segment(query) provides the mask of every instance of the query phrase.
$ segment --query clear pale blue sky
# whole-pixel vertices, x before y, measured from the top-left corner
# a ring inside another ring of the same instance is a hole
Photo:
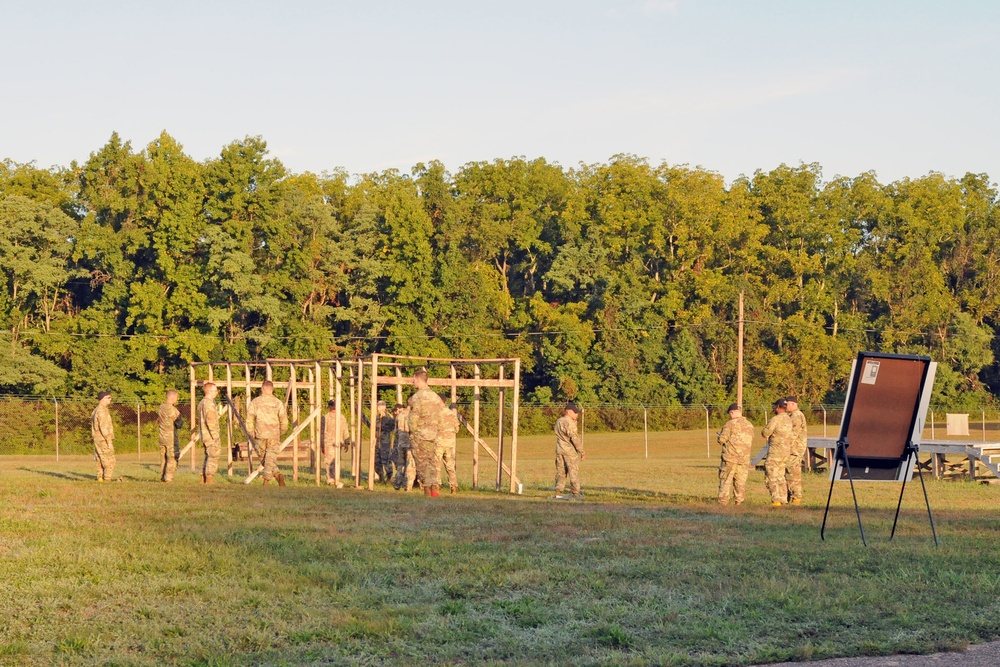
[[[465,162],[515,156],[542,157],[568,166],[605,161],[618,152],[702,166],[732,178],[783,163],[820,162],[826,178],[875,170],[883,182],[939,171],[955,177],[972,170],[1000,178],[1000,1],[651,0],[359,1],[112,0],[5,0],[0,7],[0,30],[5,58],[0,73],[0,157],[46,166],[87,159],[116,130],[139,150],[166,128],[196,160],[216,156],[224,144],[247,135],[262,134],[274,154],[295,172],[345,168],[352,173],[409,167],[436,158],[455,170]]]

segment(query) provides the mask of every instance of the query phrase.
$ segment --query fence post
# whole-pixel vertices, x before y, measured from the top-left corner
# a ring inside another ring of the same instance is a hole
[[[141,404],[137,399],[136,404],[136,412],[137,434],[137,461],[141,463]]]
[[[706,440],[707,458],[711,459],[710,444],[710,418],[709,407],[708,405],[704,405],[706,416]]]
[[[59,406],[58,401],[54,396],[53,398],[55,409],[55,458],[56,462],[59,462]]]
[[[932,440],[936,439],[935,434],[935,429],[934,410],[932,409],[930,410],[931,416],[931,438]]]
[[[823,414],[823,437],[826,438],[827,436],[827,412],[825,406],[821,404],[820,406],[822,410]]]
[[[644,434],[645,452],[645,458],[648,459],[648,427],[647,410],[645,406],[642,407],[643,411]]]

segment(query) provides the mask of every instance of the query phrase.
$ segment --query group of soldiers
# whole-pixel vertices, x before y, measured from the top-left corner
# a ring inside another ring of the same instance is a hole
[[[413,380],[416,390],[406,405],[396,404],[390,416],[386,401],[378,401],[373,425],[376,443],[374,475],[379,483],[390,484],[397,490],[411,491],[418,484],[425,494],[437,498],[440,494],[442,467],[446,472],[451,493],[457,493],[456,450],[460,421],[455,404],[446,405],[439,395],[429,389],[427,372],[421,368],[414,375]],[[336,478],[336,451],[338,447],[346,449],[350,446],[349,425],[342,414],[337,413],[336,402],[331,400],[328,404],[328,414],[324,417],[323,438],[324,467],[329,485],[343,486]]]
[[[777,399],[773,404],[774,415],[761,432],[769,445],[765,461],[766,488],[770,494],[772,506],[801,504],[803,496],[802,483],[802,464],[807,448],[807,424],[804,413],[799,408],[796,396]],[[725,506],[732,500],[739,506],[745,499],[746,481],[750,470],[752,441],[755,427],[742,414],[741,407],[734,403],[728,407],[729,420],[718,435],[718,442],[722,447],[718,501]]]
[[[447,405],[428,385],[428,372],[421,368],[413,376],[414,392],[406,406],[396,404],[393,416],[388,415],[385,401],[378,402],[378,413],[374,422],[377,442],[375,476],[382,482],[409,491],[418,483],[426,496],[440,496],[441,468],[445,467],[452,495],[458,492],[455,462],[456,439],[461,421],[454,405]],[[261,394],[249,403],[244,426],[262,457],[262,478],[264,486],[273,480],[280,486],[286,486],[277,462],[281,438],[289,427],[285,403],[274,396],[274,383],[269,380],[262,383]],[[221,450],[220,410],[217,402],[218,388],[213,382],[203,384],[203,397],[196,409],[197,422],[193,430],[204,446],[204,460],[201,473],[201,483],[213,485]],[[169,390],[158,409],[157,418],[162,482],[172,482],[176,471],[179,436],[183,423],[180,411],[176,407],[179,396],[177,390]],[[98,404],[91,417],[98,482],[112,480],[115,465],[114,428],[109,409],[112,399],[111,392],[103,391],[98,394]],[[329,401],[329,413],[323,417],[322,453],[328,484],[341,486],[335,472],[336,450],[350,446],[349,426],[344,416],[336,411],[336,401]]]

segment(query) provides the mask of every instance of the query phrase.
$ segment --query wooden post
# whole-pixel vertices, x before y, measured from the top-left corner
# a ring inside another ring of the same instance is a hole
[[[59,462],[59,405],[57,399],[53,398],[54,403],[55,417],[55,452],[56,462]]]
[[[648,459],[648,424],[647,409],[643,405],[643,414],[644,434],[645,454],[645,458]]]
[[[331,387],[334,392],[335,407],[337,415],[335,427],[335,439],[338,441],[333,445],[336,447],[334,463],[334,475],[337,488],[341,487],[341,454],[342,450],[339,444],[346,434],[341,433],[340,415],[342,414],[342,365],[339,360],[335,362],[335,381],[331,382]]]
[[[370,400],[369,413],[371,422],[369,428],[368,485],[368,490],[374,490],[375,476],[376,450],[379,444],[376,442],[377,430],[375,426],[375,421],[377,418],[378,384],[377,380],[379,372],[378,354],[372,354],[371,365]]]
[[[480,387],[476,384],[473,389],[473,428],[474,432],[473,453],[473,476],[472,489],[478,489],[479,481],[479,452],[480,448],[479,444],[480,434],[480,402],[481,400]],[[474,377],[477,381],[480,377],[480,368],[479,364],[474,364]]]
[[[141,463],[141,405],[137,398],[136,407],[137,437],[137,461]]]
[[[289,371],[290,373],[287,391],[291,402],[292,422],[299,426],[299,405],[297,393],[298,389],[297,367],[293,364],[289,364]],[[293,481],[298,482],[298,476],[299,436],[297,434],[292,441],[292,449]]]
[[[244,364],[245,376],[245,393],[244,416],[248,414],[250,402],[252,398],[251,375],[250,366],[249,362]],[[253,451],[250,444],[248,442],[247,451],[248,475],[253,473]]]
[[[707,457],[711,459],[710,432],[710,413],[708,405],[704,405],[706,416],[706,439]]]
[[[517,482],[517,457],[518,435],[519,405],[520,381],[520,359],[516,359],[514,363],[514,381],[512,403],[512,432],[510,466],[510,493],[522,493],[523,489]]]
[[[361,440],[363,433],[363,419],[364,415],[363,402],[363,389],[364,363],[363,359],[359,359],[357,363],[358,372],[356,386],[357,396],[356,401],[357,413],[357,434],[356,445],[354,448],[354,458],[356,463],[355,470],[355,488],[361,488]]]
[[[315,469],[315,479],[317,486],[321,486],[321,475],[320,471],[323,466],[322,453],[320,445],[323,434],[321,431],[322,421],[322,417],[318,424],[314,424],[314,429],[315,437],[313,438]],[[320,414],[323,414],[322,375],[322,370],[318,360],[315,364],[315,380],[314,395],[315,405],[313,409],[320,409]]]
[[[457,379],[456,367],[453,362],[450,367],[450,377],[452,382],[451,387],[451,403],[457,404],[457,394],[456,377]]]
[[[496,483],[495,488],[498,493],[501,489],[502,483],[504,424],[504,413],[505,393],[502,387],[498,391],[499,398],[498,409],[498,442]],[[504,365],[500,363],[498,376],[500,380],[504,380]]]
[[[351,462],[351,478],[356,479],[355,451],[358,443],[358,430],[357,426],[358,422],[357,416],[355,387],[356,383],[356,372],[353,364],[350,369],[350,377],[348,385],[350,400],[350,416],[349,421],[351,445],[350,444]]]
[[[227,414],[226,422],[227,426],[227,476],[231,477],[233,473],[233,460],[232,456],[233,438],[233,422],[234,418],[232,409],[230,409]],[[232,402],[232,372],[231,363],[226,363],[226,391],[229,401]]]
[[[196,432],[196,408],[197,404],[196,385],[197,387],[195,365],[189,365],[190,393],[190,420],[189,424],[192,432]],[[195,448],[191,446],[191,468],[192,472],[196,470]]]
[[[934,411],[932,410],[930,411],[931,421],[931,440],[935,439],[935,430]]]
[[[404,405],[403,395],[402,372],[402,368],[400,364],[395,365],[395,374],[397,379],[396,392],[396,400],[397,404]]]
[[[744,346],[744,292],[741,291],[739,297],[738,343],[738,364],[737,387],[737,398],[736,402],[742,410],[743,396],[743,368]]]

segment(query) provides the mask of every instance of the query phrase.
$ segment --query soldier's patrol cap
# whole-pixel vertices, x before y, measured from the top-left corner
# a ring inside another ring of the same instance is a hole
[[[102,400],[103,398],[111,396],[111,392],[109,391],[102,391],[98,393],[97,398],[98,400]]]
[[[797,397],[793,396],[789,396],[784,399],[786,402],[791,402],[798,403],[798,401]]]
[[[327,407],[330,408],[334,408],[336,405],[336,400],[334,399],[330,399],[329,401],[328,399]]]
[[[778,407],[785,408],[786,406],[786,399],[784,398],[779,398],[773,403],[773,407]]]
[[[576,403],[572,401],[568,401],[565,407],[565,410],[570,410],[579,414],[580,410]]]
[[[402,404],[397,403],[394,409],[398,410],[402,410],[405,409],[406,406]]]
[[[741,410],[740,406],[738,404],[734,403],[727,408],[727,412],[730,412],[736,410]]]

